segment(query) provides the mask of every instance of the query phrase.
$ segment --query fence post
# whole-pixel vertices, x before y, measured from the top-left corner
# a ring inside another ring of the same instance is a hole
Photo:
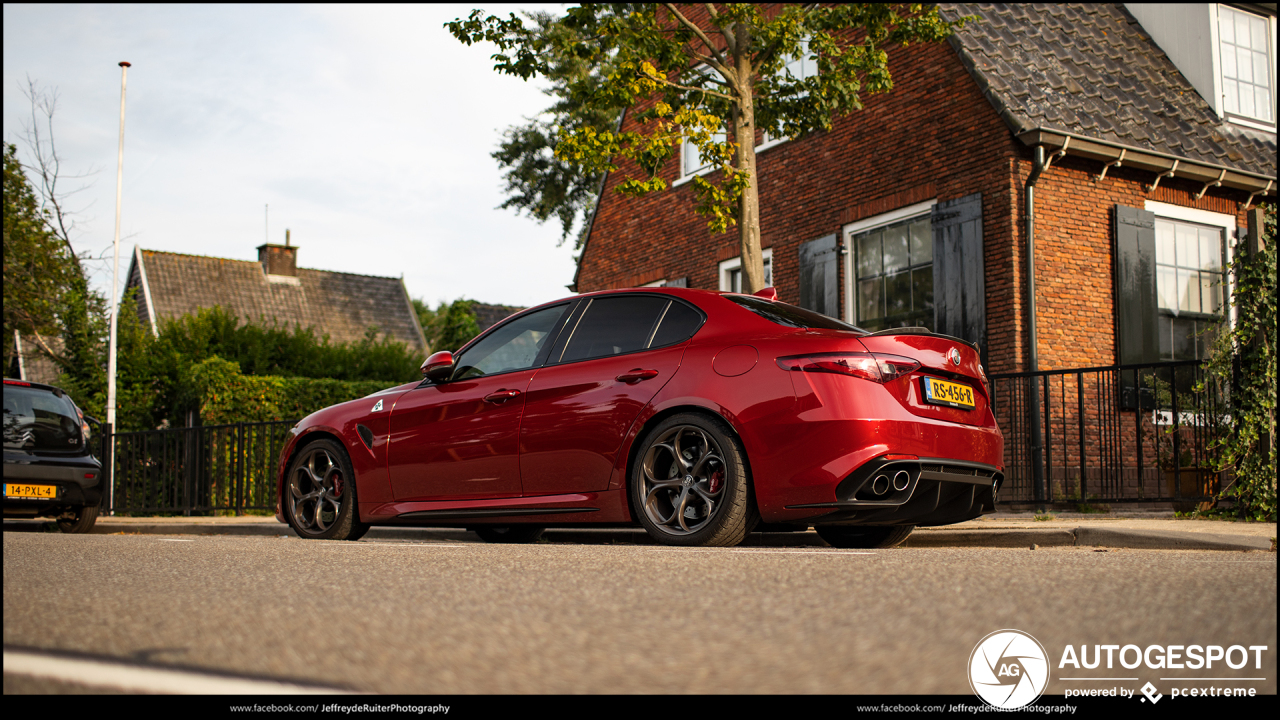
[[[1045,476],[1043,462],[1043,450],[1040,402],[1039,391],[1039,376],[1032,375],[1028,378],[1029,396],[1029,409],[1031,437],[1031,458],[1034,498],[1035,502],[1041,504],[1040,511],[1045,500]]]
[[[114,511],[114,428],[112,424],[104,423],[99,426],[102,430],[102,435],[99,452],[103,469],[100,486],[106,491],[99,504],[105,508],[105,515],[110,516]]]
[[[1084,417],[1084,411],[1083,372],[1077,372],[1077,405],[1078,427],[1078,452],[1080,467],[1080,474],[1078,486],[1081,504],[1088,503],[1086,472],[1087,467],[1085,454],[1086,446],[1084,435],[1085,422]]]

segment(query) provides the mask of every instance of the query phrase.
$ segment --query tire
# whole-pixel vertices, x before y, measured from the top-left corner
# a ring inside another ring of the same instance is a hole
[[[819,526],[815,529],[819,536],[830,545],[837,548],[858,549],[889,548],[897,546],[904,542],[914,529],[914,525],[886,526]]]
[[[521,544],[535,542],[541,537],[546,528],[541,526],[521,525],[513,525],[511,526],[489,526],[472,528],[475,533],[483,540],[490,543],[509,544]]]
[[[56,522],[62,533],[89,533],[95,524],[100,508],[96,505],[80,507],[57,518]]]
[[[643,439],[630,471],[629,491],[636,517],[651,537],[660,544],[683,546],[728,547],[739,545],[759,522],[759,516],[750,480],[745,451],[728,426],[723,421],[700,414],[682,413],[666,419],[653,428]]]
[[[337,442],[327,439],[318,439],[304,446],[292,462],[284,483],[282,505],[287,522],[299,536],[305,539],[359,540],[370,527],[359,521],[355,477],[347,453]]]

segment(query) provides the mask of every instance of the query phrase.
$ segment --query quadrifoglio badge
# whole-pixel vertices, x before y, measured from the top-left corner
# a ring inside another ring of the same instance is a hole
[[[1009,710],[1024,707],[1039,698],[1044,691],[1049,679],[1049,663],[1043,646],[1032,636],[1019,630],[1006,629],[994,632],[983,638],[974,649],[970,657],[968,675],[972,691],[985,702],[997,708]]]

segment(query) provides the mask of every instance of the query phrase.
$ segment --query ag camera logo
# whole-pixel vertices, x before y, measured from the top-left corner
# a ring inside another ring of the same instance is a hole
[[[1010,710],[1023,707],[1037,700],[1046,688],[1049,675],[1049,665],[1046,652],[1041,644],[1031,635],[1015,629],[1005,629],[988,634],[976,645],[969,660],[968,675],[972,691],[986,703],[1000,709]]]

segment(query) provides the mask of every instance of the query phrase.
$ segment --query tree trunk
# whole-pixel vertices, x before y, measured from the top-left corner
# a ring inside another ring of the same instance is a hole
[[[760,213],[756,172],[754,104],[753,70],[748,49],[750,40],[745,23],[738,23],[735,32],[736,47],[740,49],[735,58],[735,69],[738,79],[736,110],[733,114],[734,136],[738,146],[736,167],[741,172],[747,173],[748,182],[740,197],[738,221],[743,292],[754,293],[765,287],[761,242]]]

